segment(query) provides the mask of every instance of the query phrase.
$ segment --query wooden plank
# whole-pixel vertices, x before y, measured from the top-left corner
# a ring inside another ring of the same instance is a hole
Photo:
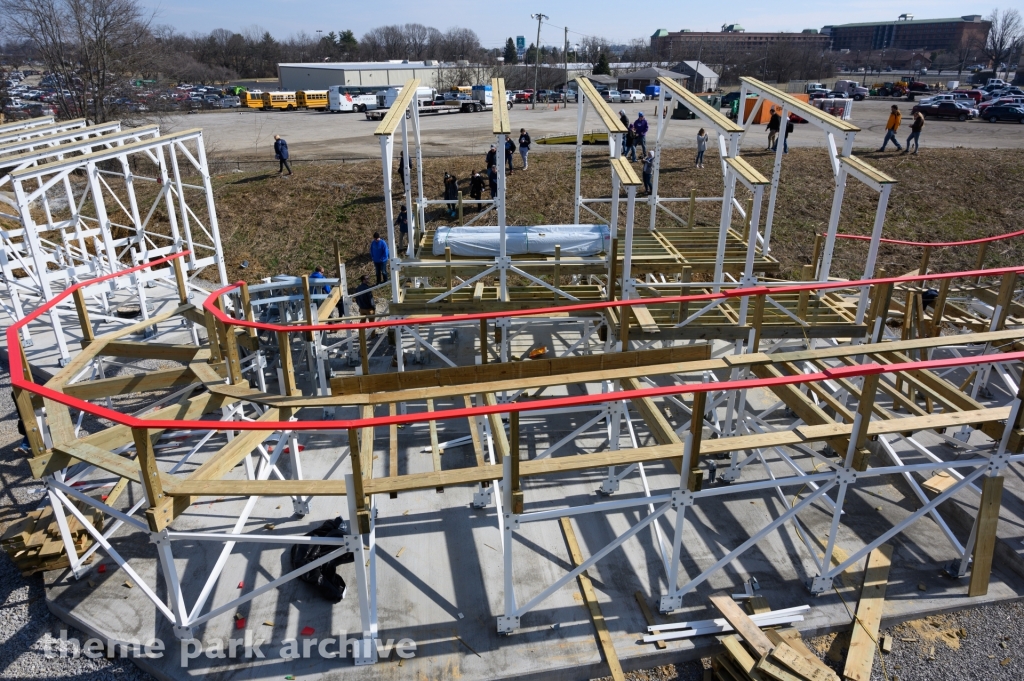
[[[987,595],[997,534],[1000,507],[1004,480],[1002,476],[984,477],[977,521],[976,543],[974,547],[971,577],[968,592],[969,597]]]
[[[685,103],[686,107],[699,116],[705,121],[719,129],[723,134],[738,133],[744,132],[744,128],[724,115],[709,104],[688,90],[671,78],[659,77],[657,81]]]
[[[594,108],[609,134],[622,134],[626,133],[626,129],[620,120],[616,117],[608,104],[604,101],[588,78],[584,77],[579,77],[576,79],[578,91]]]
[[[757,670],[757,661],[750,654],[737,637],[736,635],[729,635],[722,638],[721,641],[725,647],[728,653],[743,672],[749,676],[754,681],[761,681],[763,678]]]
[[[86,400],[93,400],[110,396],[185,386],[196,381],[195,375],[189,367],[175,367],[170,369],[154,370],[141,374],[86,381],[65,386],[62,391],[70,396]]]
[[[374,132],[374,136],[392,136],[404,118],[406,110],[411,104],[416,107],[415,98],[417,89],[420,84],[420,79],[411,79],[405,83],[395,102],[391,106]]]
[[[723,592],[710,596],[710,600],[735,630],[756,653],[760,657],[767,655],[774,649],[774,645],[754,622],[745,614],[728,593]]]
[[[269,429],[264,431],[244,431],[237,435],[228,443],[215,453],[189,476],[189,480],[207,480],[218,479],[231,470],[259,444],[263,442],[274,430]],[[269,409],[258,418],[256,422],[277,421],[281,416],[281,409]]]
[[[511,130],[508,109],[506,101],[507,97],[504,78],[492,78],[492,100],[493,104],[492,113],[492,133],[496,135],[511,135]]]
[[[632,307],[632,311],[636,321],[644,333],[659,333],[659,328],[651,313],[647,307],[643,305],[637,305]]]
[[[618,157],[610,160],[611,166],[613,171],[618,178],[621,184],[626,187],[633,186],[639,186],[642,184],[640,179],[637,175],[632,167],[624,157]]]
[[[799,632],[795,629],[778,630],[774,629],[765,629],[765,635],[777,646],[784,642],[793,650],[797,652],[803,659],[824,674],[826,679],[839,681],[838,675],[815,655],[804,643]]]
[[[922,483],[922,487],[926,490],[931,492],[936,495],[940,494],[959,481],[959,480],[945,471],[937,471],[929,478]]]
[[[585,570],[579,574],[578,579],[583,597],[588,609],[597,634],[600,645],[614,681],[625,681],[625,677],[619,661],[590,579]],[[562,517],[560,522],[574,567],[578,567],[584,561],[569,517]]]
[[[389,462],[388,477],[398,477],[398,428],[396,423],[389,426]],[[397,403],[389,403],[389,415],[394,417],[397,413]]]
[[[345,480],[194,480],[188,479],[180,481],[165,491],[167,495],[173,497],[246,496],[346,496]]]
[[[710,357],[710,345],[698,344],[664,349],[603,354],[522,362],[493,363],[478,365],[339,378],[332,379],[331,383],[333,395],[358,393],[391,392],[402,390],[472,384],[575,373],[643,367],[660,364],[704,360]],[[486,392],[474,387],[474,392]]]
[[[737,157],[729,157],[725,159],[727,165],[735,172],[752,185],[767,185],[771,182],[745,160]]]
[[[480,432],[478,424],[476,417],[468,419],[474,452],[476,458],[477,466],[484,466],[486,460]],[[472,408],[473,404],[472,399],[469,395],[464,395],[464,403],[466,408]]]
[[[763,675],[776,681],[807,681],[800,676],[779,665],[767,654],[762,656],[757,665],[757,669],[762,672]]]
[[[428,424],[429,430],[430,442],[433,470],[439,473],[442,469],[437,429],[436,420],[430,420]],[[434,403],[432,399],[427,399],[427,412],[434,412]]]
[[[776,662],[782,665],[808,681],[839,681],[837,676],[831,670],[814,664],[806,659],[784,641],[778,641],[774,650],[770,653],[770,657]]]
[[[130,358],[159,359],[187,363],[193,361],[200,348],[196,345],[155,343],[116,340],[105,342],[98,352],[97,355]]]
[[[648,626],[655,626],[656,622],[652,613],[646,601],[645,597],[641,591],[636,591],[634,595],[640,609]],[[668,645],[663,641],[659,640],[654,642],[658,649],[665,649]],[[661,633],[656,629],[654,629],[649,632],[655,634]]]
[[[888,544],[883,544],[870,553],[868,557],[861,594],[857,607],[848,655],[842,676],[851,681],[870,681],[872,664],[877,646],[876,642],[883,612],[885,595],[892,558],[893,546]]]

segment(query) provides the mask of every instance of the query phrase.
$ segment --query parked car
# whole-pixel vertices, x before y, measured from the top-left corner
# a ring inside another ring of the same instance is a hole
[[[633,103],[644,102],[646,101],[646,95],[638,90],[632,89],[622,90],[620,94],[620,98],[622,102],[629,102]]]
[[[533,100],[533,90],[525,90],[516,92],[514,101],[520,103],[531,103]]]
[[[851,97],[845,92],[836,90],[827,92],[824,98],[847,99]]]
[[[807,93],[810,100],[826,98],[829,96],[829,91],[826,89],[812,89]]]
[[[613,103],[622,103],[622,97],[620,92],[616,90],[609,90],[602,91],[602,97],[606,102]]]
[[[1024,123],[1024,106],[1019,105],[1015,106],[995,105],[986,109],[982,116],[991,123],[1002,121],[1012,121],[1020,123]]]
[[[912,113],[920,112],[925,118],[931,117],[940,118],[954,118],[961,121],[966,121],[976,116],[976,110],[970,109],[959,105],[955,102],[949,101],[941,101],[930,104],[919,104],[913,107]]]
[[[1014,107],[1019,106],[1024,106],[1024,96],[1009,95],[1003,96],[980,103],[977,107],[981,113],[990,107],[998,105]]]
[[[222,108],[237,108],[241,106],[241,101],[240,97],[234,96],[225,96],[219,100],[216,104],[217,107]]]

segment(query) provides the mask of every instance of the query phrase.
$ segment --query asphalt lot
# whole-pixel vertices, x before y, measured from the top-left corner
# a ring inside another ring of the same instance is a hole
[[[331,114],[322,112],[233,110],[203,113],[195,115],[179,114],[165,115],[155,119],[166,133],[199,126],[204,129],[208,153],[226,159],[273,159],[273,136],[278,133],[287,140],[292,157],[298,159],[341,159],[380,158],[379,141],[372,133],[378,124],[359,114]],[[485,154],[492,141],[490,112],[471,114],[430,115],[421,117],[423,154],[433,156]],[[983,121],[927,120],[921,139],[921,147],[1024,148],[1024,125],[1006,122],[994,124]],[[570,102],[568,108],[542,103],[535,111],[518,104],[509,112],[513,129],[526,128],[534,139],[548,135],[575,132],[578,106]],[[892,100],[853,102],[851,121],[863,129],[857,136],[857,148],[876,148],[881,143]],[[667,144],[675,147],[694,146],[700,120],[671,120],[666,135]],[[790,145],[801,147],[825,146],[825,135],[811,125],[798,125],[790,138]],[[613,105],[614,110],[625,109],[631,120],[641,111],[653,118],[655,104],[648,103]],[[756,128],[744,141],[744,148],[756,149],[767,139],[762,127]],[[549,146],[534,145],[533,152],[569,151],[572,145]],[[593,110],[588,112],[587,130],[602,128]],[[912,102],[898,102],[908,127]],[[654,121],[651,117],[650,141],[654,136]],[[901,143],[910,132],[901,129]]]

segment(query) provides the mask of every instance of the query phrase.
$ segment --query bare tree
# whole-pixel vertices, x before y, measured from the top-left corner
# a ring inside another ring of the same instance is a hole
[[[996,74],[1000,69],[1000,64],[1006,63],[1005,69],[1008,74],[1009,58],[1017,43],[1024,34],[1024,28],[1019,11],[1013,8],[1001,11],[997,7],[988,18],[991,23],[991,28],[984,46],[983,53],[991,61],[993,70]]]
[[[58,103],[63,115],[70,117],[83,114],[98,122],[107,120],[112,109],[112,99],[131,76],[146,71],[151,66],[152,42],[149,29],[152,18],[136,0],[0,0],[0,9],[6,16],[10,31],[32,42],[49,71],[60,81],[61,87]]]

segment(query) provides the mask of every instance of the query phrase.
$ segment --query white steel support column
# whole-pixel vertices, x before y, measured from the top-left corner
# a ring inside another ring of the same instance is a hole
[[[392,270],[388,276],[394,277],[398,273],[394,271],[394,249],[395,245],[394,228],[394,214],[392,202],[391,169],[392,165],[394,140],[392,135],[383,135],[379,137],[381,147],[384,195],[384,204],[386,216],[388,243],[392,258],[389,264]],[[399,289],[393,278],[391,284],[393,303],[399,303]]]
[[[663,138],[669,122],[665,116],[659,115],[656,133],[654,161],[653,159],[651,196],[649,197],[650,217],[649,230],[653,232],[656,226],[658,199],[658,187]],[[666,87],[660,87],[657,112],[661,113],[664,109]]]
[[[776,143],[775,157],[772,174],[768,208],[766,217],[763,253],[767,256],[769,252],[769,245],[773,224],[783,156],[785,147],[785,131],[788,118],[788,112],[785,105],[782,105],[779,136]],[[783,144],[777,144],[780,140]]]
[[[838,227],[848,174],[847,168],[842,166],[836,180],[836,186],[831,211],[826,239],[824,244],[821,263],[818,272],[817,278],[819,282],[828,282],[835,241]]]
[[[581,186],[582,150],[583,138],[588,107],[586,105],[585,96],[579,91],[578,98],[577,133],[575,163],[574,217],[574,224],[580,224]]]
[[[373,634],[377,628],[377,623],[371,615],[369,587],[369,581],[367,573],[367,552],[364,547],[363,536],[358,529],[356,497],[349,493],[346,497],[349,513],[349,534],[355,542],[354,559],[353,564],[355,571],[358,601],[363,637],[363,647],[362,654],[354,656],[354,661],[357,666],[374,664],[377,660],[377,652],[373,640]],[[355,489],[353,474],[345,474],[347,489]],[[350,452],[350,456],[359,456],[358,452]]]
[[[631,268],[634,226],[635,201],[637,189],[636,185],[629,185],[627,189],[627,209],[625,231],[624,253],[621,276],[622,280],[621,295],[623,299],[636,297],[633,289]]]
[[[401,171],[403,178],[403,199],[407,208],[408,222],[408,233],[407,256],[411,257],[413,250],[414,236],[415,232],[414,227],[418,227],[417,210],[413,208],[411,179],[408,167],[411,162],[409,144],[409,128],[407,119],[403,117],[401,122],[402,140],[402,156],[403,162]],[[398,258],[399,254],[396,241],[394,255],[399,261],[399,266],[402,258]],[[418,109],[415,100],[411,109]]]
[[[719,235],[716,252],[713,292],[718,293],[724,276],[724,260],[727,237],[731,224],[736,181],[736,175],[732,170],[723,160],[724,174],[724,188],[721,213]]]
[[[881,234],[884,223],[888,201],[892,185],[884,183],[881,187],[871,238],[863,279],[870,279],[874,277],[875,268],[880,242]],[[857,325],[863,323],[868,300],[869,287],[862,287],[855,320]]]
[[[513,577],[513,530],[518,524],[518,517],[512,513],[512,497],[511,456],[518,456],[519,452],[510,452],[503,460],[503,476],[501,488],[502,506],[499,517],[501,522],[504,589],[504,613],[497,618],[497,633],[509,634],[519,627]]]
[[[214,193],[210,176],[203,137],[199,136],[197,140],[198,159],[200,163],[199,170],[203,178],[210,231],[210,235],[214,243],[216,261],[221,285],[225,287],[228,283],[228,278],[224,261],[214,198]],[[174,155],[173,144],[170,148],[170,152]]]

